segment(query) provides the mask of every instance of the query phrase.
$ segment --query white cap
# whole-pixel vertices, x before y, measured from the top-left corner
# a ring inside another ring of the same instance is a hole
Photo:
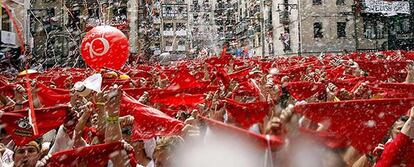
[[[79,95],[84,97],[88,95],[93,91],[97,92],[101,92],[102,78],[101,74],[95,74],[91,76],[82,81],[75,83],[74,88],[79,94]]]

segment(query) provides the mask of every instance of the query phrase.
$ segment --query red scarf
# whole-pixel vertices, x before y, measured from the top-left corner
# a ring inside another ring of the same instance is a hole
[[[229,114],[229,116],[233,117],[240,126],[244,128],[248,128],[254,124],[258,122],[263,122],[263,119],[269,111],[269,109],[270,105],[266,102],[243,103],[238,102],[231,99],[226,99],[222,102],[224,102],[228,105],[226,105],[226,110]]]
[[[174,119],[170,117],[164,113],[156,109],[142,104],[137,101],[128,95],[124,94],[122,100],[120,109],[121,115],[130,115],[134,116],[135,120],[133,124],[133,129],[132,140],[137,141],[135,140],[149,139],[156,136],[167,136],[176,134],[180,133],[184,125],[181,121]]]
[[[67,106],[58,106],[54,107],[35,109],[37,124],[39,131],[38,135],[34,135],[33,132],[32,126],[30,123],[27,109],[10,112],[6,112],[1,118],[1,122],[3,122],[5,126],[5,129],[9,135],[10,134],[17,145],[23,145],[41,136],[49,131],[58,127],[62,124],[67,121],[67,115],[70,108]]]
[[[203,94],[178,94],[174,96],[161,97],[157,96],[155,96],[155,98],[150,98],[151,103],[161,103],[168,106],[174,106],[172,107],[181,106],[196,106],[197,104],[204,103],[205,98]]]
[[[206,121],[210,128],[214,131],[222,132],[226,134],[227,135],[232,135],[236,136],[241,139],[245,139],[254,143],[260,148],[266,149],[270,146],[271,149],[276,149],[280,147],[284,142],[282,138],[279,136],[269,136],[268,138],[264,135],[254,133],[250,131],[223,123],[206,117],[200,116],[200,118]]]
[[[315,103],[311,103],[295,106],[295,111],[304,115],[308,118],[315,122],[329,121],[330,125],[328,130],[335,133],[340,138],[347,138],[355,148],[360,151],[366,153],[372,150],[381,141],[395,121],[402,115],[406,113],[410,109],[414,103],[414,98],[407,98],[405,99],[392,99],[370,100],[356,100],[335,102]]]
[[[86,163],[86,166],[91,167],[103,167],[107,165],[111,157],[118,152],[124,150],[123,143],[119,142],[115,142],[113,143],[101,144],[90,146],[84,147],[80,147],[75,149],[58,152],[52,155],[47,164],[47,167],[75,167],[82,162],[82,163]],[[130,160],[129,164],[132,166],[136,166],[136,162],[134,156],[134,151],[128,153]]]
[[[304,82],[289,82],[286,87],[287,91],[297,100],[304,100],[318,93],[324,93],[324,92],[326,88],[326,84],[322,83]]]
[[[36,85],[38,89],[37,93],[37,97],[39,98],[40,103],[46,107],[58,105],[56,104],[64,104],[70,102],[70,97],[69,90],[64,89],[60,89],[50,88],[40,83]]]

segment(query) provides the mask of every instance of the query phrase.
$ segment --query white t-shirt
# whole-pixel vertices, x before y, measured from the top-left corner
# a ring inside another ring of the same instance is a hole
[[[66,133],[63,127],[63,125],[62,124],[59,128],[58,132],[57,132],[54,145],[52,146],[49,152],[49,154],[52,154],[61,151],[71,149],[73,146],[73,141],[71,137]]]
[[[6,149],[2,156],[0,160],[0,167],[7,167],[11,165],[12,163],[13,165],[13,156],[14,152],[9,149],[6,148]]]

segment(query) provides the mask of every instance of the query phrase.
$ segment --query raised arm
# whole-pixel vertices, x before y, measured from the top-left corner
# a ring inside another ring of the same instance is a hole
[[[410,114],[409,118],[405,123],[401,131],[393,141],[387,144],[379,160],[375,166],[376,167],[388,167],[394,165],[399,165],[400,162],[396,162],[396,160],[399,156],[409,145],[414,138],[414,108],[412,108],[410,112]]]
[[[122,135],[119,118],[119,112],[121,99],[122,95],[121,88],[116,86],[110,88],[109,92],[107,94],[107,98],[106,109],[107,113],[105,135],[105,143],[110,143],[120,141],[122,140]],[[128,164],[128,158],[127,154],[125,150],[123,150],[118,154],[117,154],[112,158],[111,159],[113,163],[114,167],[122,167],[126,165],[124,164]]]

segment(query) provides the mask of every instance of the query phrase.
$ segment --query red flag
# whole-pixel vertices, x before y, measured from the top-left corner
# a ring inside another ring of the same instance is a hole
[[[134,116],[135,120],[133,125],[133,129],[132,140],[149,139],[156,136],[167,136],[180,133],[183,127],[183,123],[178,120],[174,119],[170,117],[164,113],[156,109],[142,104],[125,94],[124,93],[122,100],[120,109],[121,115],[130,115]]]
[[[238,102],[231,99],[226,99],[223,101],[227,104],[226,106],[226,110],[229,114],[229,115],[235,119],[240,126],[244,128],[248,128],[255,123],[264,121],[263,120],[263,119],[269,111],[269,109],[270,105],[266,102],[243,103]]]
[[[69,106],[58,106],[54,107],[35,109],[37,122],[37,126],[40,132],[36,135],[34,134],[32,125],[30,123],[28,114],[27,109],[23,110],[16,111],[10,112],[5,112],[1,118],[1,122],[3,122],[5,126],[5,129],[9,135],[10,134],[17,145],[23,145],[41,136],[45,133],[60,126],[62,124],[67,121],[67,115],[69,110]]]
[[[315,103],[311,103],[295,106],[295,111],[299,112],[315,122],[329,121],[330,125],[329,130],[335,133],[340,138],[347,138],[355,148],[360,151],[366,153],[372,150],[384,137],[397,118],[406,113],[414,104],[414,98],[408,98],[402,99],[362,100],[356,100],[335,102]]]
[[[206,117],[200,116],[201,119],[205,120],[211,129],[217,131],[226,133],[226,134],[239,136],[243,139],[246,139],[255,143],[259,147],[264,148],[264,149],[269,147],[273,149],[277,149],[278,148],[284,143],[283,139],[279,136],[273,136],[275,135],[268,136],[254,133],[245,129],[240,128],[217,121]]]
[[[107,166],[109,159],[115,155],[120,151],[124,150],[123,143],[119,142],[113,142],[115,143],[100,144],[84,147],[80,147],[75,149],[62,151],[57,153],[53,154],[51,158],[48,160],[47,167],[76,167],[81,163],[85,163],[89,167],[100,167]],[[132,150],[132,152],[128,153],[130,160],[129,164],[132,166],[136,166],[136,162]]]

